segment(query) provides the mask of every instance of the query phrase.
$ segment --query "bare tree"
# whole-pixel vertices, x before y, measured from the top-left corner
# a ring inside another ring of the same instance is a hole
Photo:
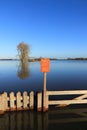
[[[23,42],[22,42],[17,46],[18,54],[18,55],[22,63],[24,63],[28,61],[28,58],[29,48],[28,44],[27,44]]]

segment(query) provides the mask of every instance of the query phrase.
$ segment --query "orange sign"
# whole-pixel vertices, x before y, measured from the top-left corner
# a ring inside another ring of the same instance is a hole
[[[50,60],[47,58],[43,59],[41,61],[41,72],[49,72],[50,70]]]

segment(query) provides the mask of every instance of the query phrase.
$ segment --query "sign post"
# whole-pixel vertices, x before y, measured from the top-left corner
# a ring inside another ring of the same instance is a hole
[[[46,99],[47,96],[46,95],[47,88],[46,87],[46,73],[50,71],[50,60],[47,58],[45,58],[41,60],[41,72],[43,72],[44,76],[43,90],[43,111],[46,111],[47,109],[47,108],[46,105],[47,107],[46,102],[47,102]]]
[[[47,90],[46,85],[46,72],[44,72],[44,82],[43,91],[46,91]]]

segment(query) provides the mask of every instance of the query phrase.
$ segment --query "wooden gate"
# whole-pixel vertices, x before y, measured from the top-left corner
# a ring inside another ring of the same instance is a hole
[[[86,100],[87,96],[87,90],[71,90],[73,91],[69,90],[71,91],[67,90],[69,91],[46,91],[45,94],[46,98],[45,96],[45,110],[44,107],[42,105],[42,93],[40,93],[42,92],[38,93],[38,102],[37,107],[38,111],[41,111],[43,107],[43,111],[47,111],[49,107],[49,105],[53,105],[66,106],[72,104],[87,104],[87,98]],[[67,100],[63,100],[65,99],[61,100],[49,100],[49,96],[54,96],[55,95],[60,96],[64,95],[69,96],[69,95],[73,95],[76,97],[71,99]]]

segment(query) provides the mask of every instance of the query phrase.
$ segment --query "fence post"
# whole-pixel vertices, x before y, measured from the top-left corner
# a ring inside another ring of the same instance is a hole
[[[0,114],[4,114],[4,109],[3,98],[3,94],[0,94]]]
[[[49,104],[48,103],[49,97],[47,93],[47,90],[46,93],[46,112],[48,110],[48,106]]]
[[[32,92],[34,91],[30,92],[30,109],[33,110],[34,108],[34,92]]]
[[[4,92],[3,97],[4,107],[5,111],[8,111],[9,110],[8,103],[8,97],[6,92]]]
[[[43,110],[45,113],[48,109],[48,98],[47,91],[44,91],[43,94]]]
[[[14,92],[11,92],[10,95],[10,110],[12,111],[16,110],[15,101],[16,99],[14,95]]]
[[[28,99],[27,92],[24,92],[23,95],[23,109],[29,109],[28,106]]]
[[[42,92],[38,92],[40,93],[37,93],[37,111],[42,111]]]
[[[16,97],[16,106],[17,110],[22,110],[23,108],[22,107],[23,105],[21,101],[22,99],[21,100],[22,97],[20,92],[17,92]]]

